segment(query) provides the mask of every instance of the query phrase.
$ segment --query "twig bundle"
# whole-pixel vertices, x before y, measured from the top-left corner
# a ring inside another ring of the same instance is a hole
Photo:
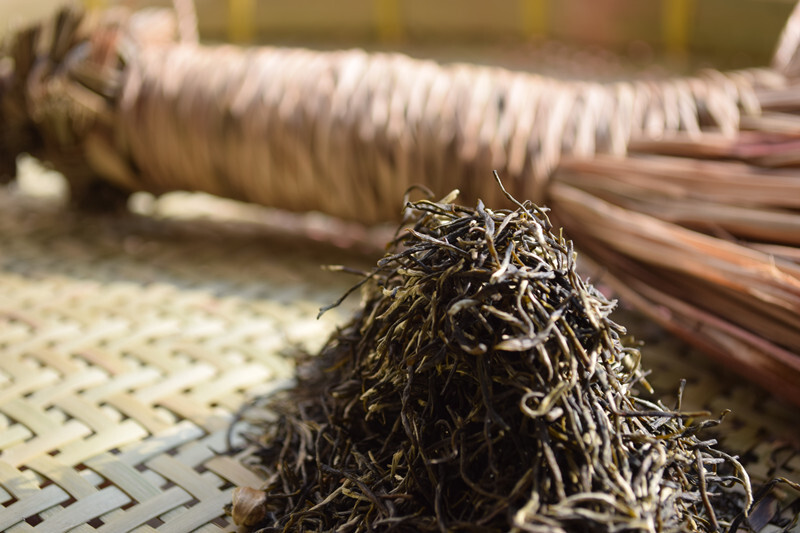
[[[547,214],[528,202],[512,210],[492,210],[480,203],[473,209],[453,204],[454,194],[440,202],[413,202],[409,227],[396,238],[376,269],[365,280],[364,304],[350,324],[333,336],[301,376],[298,386],[271,399],[267,406],[280,414],[278,421],[264,425],[258,455],[268,476],[263,491],[244,489],[234,501],[233,517],[261,531],[515,531],[519,532],[656,531],[715,531],[743,522],[753,500],[748,476],[738,460],[715,447],[715,440],[703,440],[697,433],[719,420],[697,421],[709,413],[688,413],[673,409],[636,395],[633,387],[646,387],[637,350],[620,342],[624,329],[608,318],[614,305],[577,275],[571,243],[551,233]]]
[[[710,70],[692,78],[605,84],[566,82],[525,73],[468,65],[444,66],[399,55],[270,48],[206,47],[174,41],[142,14],[93,24],[65,11],[53,27],[20,32],[0,66],[0,174],[20,152],[29,151],[51,161],[69,177],[77,199],[103,182],[128,191],[197,190],[292,210],[315,210],[368,223],[397,217],[393,202],[414,182],[440,192],[459,188],[468,203],[480,196],[492,205],[502,203],[490,177],[496,168],[514,195],[551,207],[554,218],[586,254],[608,271],[607,280],[645,312],[776,394],[800,404],[800,175],[792,167],[798,163],[800,98],[794,79],[798,31],[786,31],[774,68],[725,73]]]

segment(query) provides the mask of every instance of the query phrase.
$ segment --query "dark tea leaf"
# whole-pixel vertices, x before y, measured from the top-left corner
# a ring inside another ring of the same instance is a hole
[[[407,220],[374,271],[364,281],[364,303],[354,320],[331,338],[320,354],[301,369],[298,386],[269,398],[268,407],[280,415],[259,440],[261,466],[267,473],[262,531],[564,531],[713,531],[747,520],[740,512],[752,505],[749,477],[736,458],[714,448],[715,440],[702,440],[701,430],[718,422],[702,412],[679,412],[636,395],[633,387],[648,389],[637,349],[622,344],[623,328],[608,317],[615,305],[577,275],[571,243],[553,233],[545,211],[525,202],[513,210],[493,210],[480,203],[474,209],[452,204],[454,194],[441,202],[421,201],[407,204]]]

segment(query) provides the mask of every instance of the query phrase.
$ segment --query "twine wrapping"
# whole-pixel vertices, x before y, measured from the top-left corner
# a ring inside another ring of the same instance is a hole
[[[67,123],[51,128],[73,130],[69,139],[57,138],[55,152],[69,152],[78,137],[93,171],[127,189],[162,193],[174,190],[195,190],[296,211],[317,210],[343,218],[368,223],[398,219],[396,204],[410,185],[423,183],[435,192],[460,188],[465,201],[502,201],[490,173],[497,169],[512,194],[547,204],[546,181],[563,156],[590,157],[597,153],[624,155],[631,140],[655,139],[680,131],[693,136],[710,129],[731,137],[739,128],[741,114],[756,115],[760,110],[756,89],[781,86],[783,79],[767,69],[727,73],[710,70],[690,78],[609,83],[563,81],[528,73],[466,64],[442,65],[397,54],[370,54],[360,50],[330,52],[266,47],[248,49],[231,46],[205,47],[142,36],[143,18],[151,25],[153,13],[137,14],[126,24],[107,24],[69,57],[48,57],[49,66],[29,75],[28,86],[42,86],[27,93],[25,105],[40,122],[55,115]],[[69,110],[54,114],[59,105]]]
[[[658,84],[644,81],[610,84],[565,82],[525,73],[468,65],[442,66],[396,54],[369,54],[356,50],[330,53],[296,49],[218,47],[171,46],[144,50],[129,67],[117,109],[116,139],[139,170],[133,188],[158,192],[189,188],[291,210],[317,210],[370,224],[399,216],[394,206],[411,184],[424,183],[436,192],[459,188],[472,201],[478,196],[500,201],[490,173],[496,168],[512,191],[539,204],[547,203],[546,180],[564,155],[589,157],[598,152],[624,155],[631,138],[651,138],[678,131],[695,134],[712,127],[730,135],[737,131],[741,112],[756,114],[759,110],[753,88],[774,82],[773,73],[752,71],[727,75],[715,72],[691,79],[667,80]]]

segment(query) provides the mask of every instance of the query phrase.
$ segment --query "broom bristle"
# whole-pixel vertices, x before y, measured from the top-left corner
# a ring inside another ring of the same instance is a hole
[[[552,188],[553,208],[559,222],[569,228],[577,246],[601,265],[606,274],[603,279],[614,287],[624,299],[669,329],[702,348],[727,366],[760,383],[777,395],[795,402],[800,402],[800,300],[800,268],[796,259],[781,250],[797,250],[795,240],[800,233],[800,216],[784,209],[705,201],[691,194],[680,200],[668,200],[655,194],[659,187],[646,191],[647,199],[624,193],[624,180],[615,197],[607,188],[593,195],[596,182],[608,176],[625,176],[626,172],[651,165],[638,158],[623,160],[567,163],[562,167]],[[702,175],[676,173],[677,181],[702,180]],[[716,163],[725,178],[736,175],[725,163]],[[758,244],[778,243],[766,252]],[[799,181],[786,191],[800,188]],[[732,187],[729,196],[737,196]],[[724,178],[717,186],[725,187]]]

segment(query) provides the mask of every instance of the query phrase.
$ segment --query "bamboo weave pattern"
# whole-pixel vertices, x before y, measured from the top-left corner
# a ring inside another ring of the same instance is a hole
[[[4,251],[0,260],[0,484],[0,531],[12,532],[212,532],[236,530],[224,512],[234,486],[259,486],[261,478],[242,464],[242,453],[228,455],[228,433],[236,412],[251,399],[290,378],[292,365],[280,352],[298,343],[312,349],[329,333],[333,317],[319,322],[314,318],[319,307],[335,298],[348,281],[319,275],[319,262],[302,253],[289,253],[293,263],[269,258],[272,253],[246,232],[235,234],[220,227],[203,236],[174,224],[171,229],[134,218],[120,224],[89,217],[71,217],[56,205],[0,191],[0,245]],[[210,238],[220,240],[217,252],[207,247]],[[303,279],[319,280],[319,285],[308,285]],[[253,268],[239,268],[250,260]]]

